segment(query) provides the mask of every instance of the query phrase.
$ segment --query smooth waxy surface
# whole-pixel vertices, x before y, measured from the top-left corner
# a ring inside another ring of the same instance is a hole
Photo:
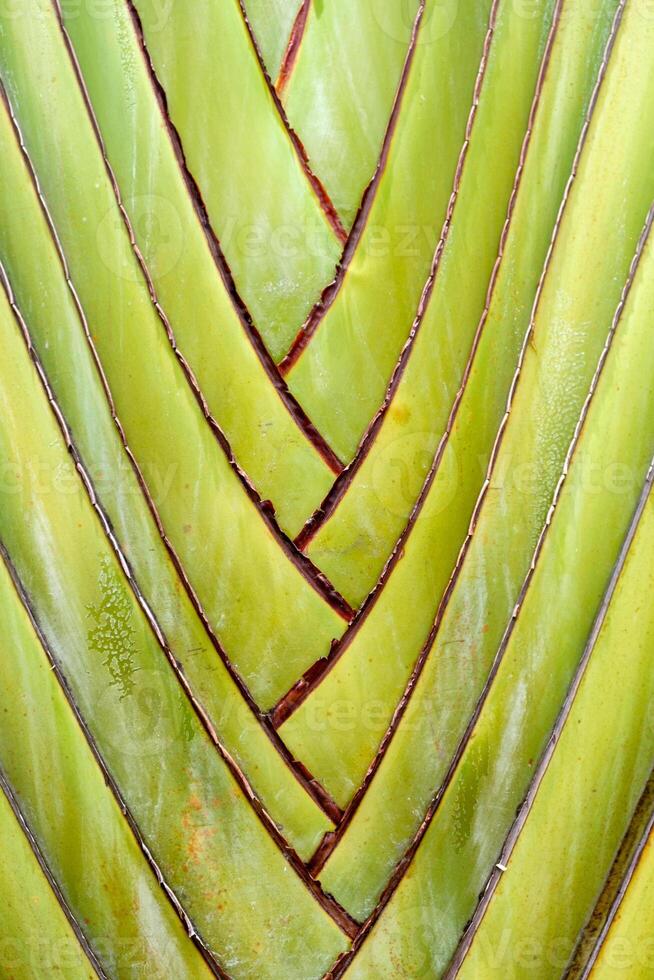
[[[563,220],[535,323],[533,346],[529,344],[511,415],[463,575],[449,604],[448,621],[454,627],[446,642],[463,639],[478,650],[476,663],[489,664],[526,571],[629,267],[654,185],[645,160],[654,148],[639,124],[644,107],[625,96],[626,112],[620,101],[623,91],[615,81],[607,87],[613,100],[598,117],[598,125],[591,133]],[[459,502],[449,479],[433,483],[413,531],[403,547],[403,555],[358,634],[320,686],[281,729],[292,748],[301,752],[315,775],[328,786],[339,801],[347,801],[367,769],[427,637],[468,528],[472,498],[455,537],[450,536],[455,527],[443,509],[443,498]],[[354,723],[348,732],[327,723],[329,738],[315,739],[311,725],[337,699],[346,704]],[[615,175],[624,171],[624,144],[614,141],[618,119],[624,139],[645,147],[642,158],[633,155],[634,176],[627,199]],[[601,185],[623,208],[623,223],[617,228],[609,208],[603,221],[597,217],[596,193]],[[591,278],[580,279],[570,258],[574,249],[582,264],[592,263],[608,286],[600,294],[591,287]],[[494,572],[501,552],[504,574],[499,579]],[[520,522],[505,518],[517,507]],[[457,645],[451,649],[461,663],[462,649]],[[611,76],[618,80],[622,66],[618,63]],[[434,527],[440,524],[441,536],[434,536]],[[556,399],[556,415],[550,410]]]
[[[35,614],[107,763],[161,869],[213,951],[234,976],[276,977],[290,957],[312,977],[346,944],[342,933],[315,901],[275,845],[204,731],[127,582],[74,468],[5,298],[0,296],[0,326],[3,352],[1,382],[3,423],[0,450],[15,474],[14,493],[6,496],[0,519],[0,536],[34,605]],[[271,940],[264,951],[259,940],[264,930]],[[310,948],[303,941],[308,931],[314,937]],[[244,904],[251,910],[246,919],[240,910]],[[288,908],[293,909],[293,926],[288,921]],[[43,481],[34,480],[34,464]]]
[[[88,3],[78,8],[63,7],[64,22],[75,47],[112,166],[139,245],[181,352],[188,360],[211,411],[225,433],[238,460],[262,495],[274,503],[281,525],[293,536],[328,490],[335,476],[286,409],[253,347],[215,263],[184,180],[139,48],[136,32],[125,3],[115,3],[104,18],[97,18]],[[135,275],[130,262],[123,270],[128,277]]]
[[[197,180],[238,288],[276,361],[285,353],[324,284],[331,279],[343,245],[329,223],[303,169],[269,91],[236,0],[216,4],[209,0],[169,6],[166,21],[162,26],[160,6],[152,0],[139,0],[134,4],[142,20],[146,44],[156,72],[167,93],[169,111],[183,141],[189,166]],[[214,56],[219,43],[221,57]]]
[[[253,29],[268,72],[272,80],[276,79],[286,50],[295,18],[301,6],[301,0],[245,0],[244,6]]]
[[[405,527],[448,421],[451,408],[460,385],[486,299],[489,278],[495,263],[554,7],[554,3],[538,3],[535,17],[526,19],[509,3],[500,3],[486,69],[451,222],[419,330],[408,361],[381,426],[345,496],[306,550],[353,602],[359,603],[374,585],[394,545]],[[591,61],[588,39],[603,33],[596,16],[583,18],[581,7],[575,19],[584,29],[577,37],[578,64]],[[447,459],[452,495],[457,492],[458,454]],[[476,394],[476,407],[483,425],[486,421],[486,406],[479,406],[488,389]],[[487,188],[488,202],[481,212],[478,203],[480,187]],[[499,419],[490,414],[488,428],[495,433]],[[494,141],[498,127],[504,133],[500,149]],[[491,394],[507,390],[495,381]],[[511,311],[517,320],[520,308],[514,301]],[[487,162],[492,151],[494,163],[490,174]],[[475,277],[460,273],[475,268]],[[506,361],[510,368],[515,362],[515,354]],[[502,321],[502,335],[511,337]],[[541,216],[545,228],[548,215]]]
[[[346,227],[351,228],[364,191],[376,168],[395,95],[411,39],[414,20],[420,0],[362,0],[354,5],[348,0],[332,0],[327,4],[311,3],[302,40],[291,75],[283,91],[283,101],[291,124],[300,136],[316,173],[320,176]]]
[[[3,563],[0,567],[0,606],[5,630],[2,641],[0,700],[0,764],[26,820],[76,920],[82,925],[87,941],[108,975],[134,978],[180,976],[211,977],[199,952],[189,941],[182,924],[148,866],[129,827],[100,770]],[[46,927],[54,913],[36,910]],[[49,951],[56,965],[58,952],[53,945]],[[66,944],[73,949],[77,939]],[[8,844],[3,833],[3,849]]]
[[[651,938],[654,925],[653,919],[654,901],[654,860],[653,855],[654,836],[651,829],[620,905],[589,976],[596,980],[613,980],[627,973],[636,980],[645,980],[651,973]]]
[[[0,833],[3,845],[0,855],[0,868],[2,873],[3,915],[2,931],[3,949],[0,959],[0,966],[5,974],[20,980],[29,980],[36,975],[59,970],[61,961],[66,962],[66,977],[72,980],[94,980],[97,976],[55,897],[48,882],[4,793],[0,791]]]
[[[391,954],[411,958],[428,955],[432,970],[443,971],[474,908],[529,784],[537,759],[544,749],[584,648],[637,504],[654,451],[654,426],[641,426],[642,418],[652,416],[651,353],[646,344],[653,300],[650,250],[643,260],[601,377],[553,516],[524,595],[506,629],[495,676],[472,729],[462,744],[463,750],[408,873],[400,885],[353,967],[352,976],[363,976],[373,963],[378,970]],[[612,409],[616,390],[634,390],[634,401],[618,418]],[[603,535],[593,535],[589,530],[598,513],[603,516]],[[624,476],[618,490],[606,477],[618,470]],[[435,883],[430,870],[438,865],[443,878]],[[551,596],[559,596],[552,616]]]
[[[345,460],[352,459],[364,430],[382,401],[392,370],[410,330],[429,269],[451,191],[488,24],[490,1],[461,3],[453,19],[453,5],[428,1],[416,50],[388,160],[360,240],[335,301],[320,324],[308,347],[288,374],[288,384],[338,454]]]
[[[294,565],[260,515],[203,416],[153,306],[125,230],[54,16],[52,7],[40,17],[5,18],[0,46],[3,79],[12,100],[67,258],[126,436],[153,495],[160,486],[157,502],[161,520],[210,621],[258,702],[266,708],[318,657],[328,651],[331,640],[343,630],[343,621]],[[60,163],[56,169],[48,165],[54,157]]]
[[[138,581],[199,700],[207,710],[225,746],[243,768],[266,806],[303,858],[309,856],[330,823],[315,806],[265,734],[244,701],[187,594],[167,552],[111,418],[109,405],[84,335],[80,314],[63,276],[60,260],[4,104],[0,104],[0,240],[2,259],[32,339],[108,515]]]
[[[646,720],[654,693],[652,672],[648,668],[654,648],[654,617],[647,597],[652,588],[651,552],[654,545],[654,508],[649,501],[582,680],[551,761],[538,788],[535,801],[469,951],[459,975],[466,980],[485,974],[491,977],[549,977],[553,968],[564,967],[603,883],[654,762],[654,732]],[[506,955],[489,963],[488,951],[501,949],[499,937],[504,935]],[[641,895],[638,915],[646,914],[650,904]],[[631,947],[632,962],[636,962],[641,945]],[[521,907],[532,910],[529,919],[516,913]],[[538,948],[530,948],[535,931],[538,922]],[[591,866],[586,862],[587,846],[595,856]]]

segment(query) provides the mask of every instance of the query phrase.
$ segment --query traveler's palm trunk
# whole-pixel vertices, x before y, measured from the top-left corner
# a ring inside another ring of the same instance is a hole
[[[0,975],[15,978],[247,978],[253,980],[650,977],[654,865],[654,508],[654,16],[639,0],[235,0],[17,0],[0,11],[0,768]]]

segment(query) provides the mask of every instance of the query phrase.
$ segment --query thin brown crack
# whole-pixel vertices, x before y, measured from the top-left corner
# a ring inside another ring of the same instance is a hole
[[[500,0],[493,0],[479,68],[473,92],[473,99],[463,143],[455,172],[454,182],[441,235],[435,252],[429,277],[423,291],[416,319],[395,370],[384,401],[368,431],[353,461],[338,478],[328,496],[330,503],[321,507],[317,519],[315,514],[295,542],[298,547],[303,548],[334,508],[347,490],[376,437],[388,407],[396,391],[413,348],[413,344],[429,304],[444,249],[447,242],[459,193],[494,35]],[[280,700],[270,714],[274,727],[280,727],[319,685],[346,651],[378,600],[395,566],[403,553],[407,541],[419,517],[439,468],[471,370],[474,357],[479,343],[481,331],[479,326],[468,359],[462,383],[457,394],[446,428],[418,497],[403,531],[386,562],[377,582],[358,611],[350,626],[341,639],[333,644],[328,656],[314,663]]]
[[[92,753],[105,781],[116,801],[140,850],[169,902],[182,923],[189,937],[199,951],[213,975],[223,980],[230,980],[229,975],[222,970],[174,891],[168,883],[161,869],[157,863],[138,825],[100,751],[99,747],[80,710],[68,681],[48,642],[25,590],[2,541],[0,541],[0,556],[10,575],[15,590],[29,618],[42,649]]]
[[[101,980],[110,980],[85,935],[81,925],[67,901],[24,815],[7,777],[0,768],[0,790],[4,795],[17,823],[26,839],[35,859],[55,898],[93,970]]]
[[[532,810],[540,788],[547,772],[585,676],[597,642],[646,505],[649,500],[654,480],[654,460],[646,477],[645,485],[591,631],[588,641],[561,708],[521,805],[484,887],[481,898],[444,975],[444,980],[453,980],[457,975],[472,945],[490,905],[495,892]],[[617,909],[624,892],[621,888],[614,904]],[[637,865],[639,854],[637,850],[630,868]],[[610,926],[611,914],[605,926],[605,933]],[[625,881],[630,877],[628,871]]]
[[[325,498],[296,537],[295,542],[299,550],[305,550],[317,533],[332,516],[350,488],[374,444],[400,385],[413,352],[414,346],[430,304],[442,258],[448,240],[468,153],[488,63],[490,48],[495,30],[499,3],[494,2],[491,9],[488,32],[485,37],[481,60],[473,91],[473,100],[466,127],[464,140],[457,162],[452,192],[449,199],[444,222],[432,261],[429,274],[422,292],[417,311],[409,334],[393,371],[381,405],[366,429],[353,458],[337,478]],[[479,343],[476,335],[464,374],[464,380],[457,396],[460,402],[470,371],[471,362]],[[424,500],[426,483],[431,483],[429,472],[419,498]]]
[[[330,896],[324,893],[319,883],[310,876],[303,861],[286,840],[251,785],[247,777],[234,758],[221,741],[210,717],[192,689],[183,669],[170,647],[152,609],[140,589],[128,560],[124,554],[114,532],[109,518],[100,502],[92,480],[84,464],[42,364],[32,343],[28,328],[16,303],[3,266],[0,262],[0,280],[51,410],[95,514],[135,598],[162,652],[165,656],[203,729],[211,741],[236,784],[281,854],[320,905],[350,939],[359,928],[346,911]]]
[[[269,739],[302,787],[332,821],[338,821],[342,812],[327,792],[292,755],[254,700],[247,686],[223,648],[172,544],[166,534],[153,498],[137,461],[127,441],[125,431],[117,414],[109,385],[92,337],[86,316],[72,281],[66,258],[51,215],[17,121],[0,78],[0,100],[8,113],[17,142],[55,248],[76,312],[116,430],[160,537],[177,575],[213,647],[246,705],[257,722],[261,724]]]
[[[498,253],[489,282],[484,309],[480,318],[460,388],[455,398],[443,439],[437,450],[431,468],[435,476],[450,438],[463,397],[465,393],[488,317],[506,247],[525,168],[533,132],[554,45],[559,28],[564,0],[558,0],[553,15],[540,67],[525,134],[504,224],[500,238]],[[406,712],[431,649],[454,584],[451,580],[439,606],[433,625],[419,655],[406,687],[363,780],[350,801],[336,830],[326,835],[310,862],[312,873],[318,875],[344,835],[379,769]],[[426,482],[430,485],[429,472]]]
[[[639,847],[647,826],[654,814],[654,772],[652,772],[637,804],[628,828],[622,840],[594,908],[580,935],[574,952],[562,980],[585,980],[590,975],[600,949],[604,942],[610,925],[606,920],[614,918],[616,903],[635,854]]]
[[[376,924],[404,878],[437,812],[473,734],[474,728],[492,687],[531,580],[564,483],[567,477],[569,461],[579,439],[589,406],[589,394],[574,434],[544,527],[537,543],[531,565],[514,611],[470,720],[456,748],[445,778],[433,798],[421,823],[405,853],[396,866],[375,908],[363,925],[350,950],[340,956],[334,965],[325,975],[324,980],[340,980]],[[627,0],[620,0],[613,22],[579,139],[569,178],[565,188],[538,286],[529,323],[508,397],[505,414],[500,424],[488,467],[487,474],[472,515],[469,531],[462,547],[449,583],[440,605],[435,626],[437,630],[454,587],[459,577],[473,536],[478,524],[480,512],[489,488],[505,433],[528,346],[532,340],[536,316],[552,256],[586,139]],[[651,211],[629,273],[591,388],[597,384],[613,336],[623,309],[652,219]]]
[[[587,961],[580,971],[576,970],[574,961],[565,975],[565,980],[574,977],[578,980],[589,980],[611,928],[619,913],[627,891],[639,867],[648,844],[654,833],[654,771],[642,796],[612,871],[620,874],[617,890],[611,902]],[[631,852],[625,867],[620,863],[628,852]],[[598,904],[607,896],[603,893]],[[634,847],[633,837],[638,834]],[[641,824],[646,821],[643,829]],[[596,908],[601,914],[601,908]]]
[[[127,231],[133,252],[147,286],[152,304],[165,332],[171,347],[200,409],[229,465],[270,532],[279,545],[282,552],[314,590],[342,619],[349,623],[355,612],[324,575],[295,545],[279,525],[275,516],[274,507],[270,501],[264,501],[235,458],[228,440],[211,411],[189,363],[179,349],[170,323],[157,295],[152,278],[136,239],[129,215],[125,207],[117,180],[109,160],[101,132],[72,42],[65,27],[58,0],[52,0],[62,35],[85,106],[123,222]]]
[[[413,26],[409,45],[382,145],[379,159],[374,173],[362,196],[360,206],[349,234],[346,238],[342,255],[334,279],[324,290],[293,342],[289,350],[278,366],[282,375],[287,374],[306,348],[329,310],[338,296],[368,221],[381,179],[386,169],[392,141],[397,125],[415,53],[421,24],[423,20],[426,0],[420,0]]]
[[[345,243],[348,237],[339,215],[322,182],[312,170],[307,152],[300,138],[290,123],[277,91],[266,68],[263,57],[244,5],[244,0],[237,0],[251,45],[255,53],[259,67],[276,110],[289,137],[301,167],[336,237],[341,243]]]
[[[152,85],[160,112],[189,196],[198,220],[205,236],[210,253],[244,331],[281,401],[297,426],[334,474],[338,475],[343,468],[343,464],[310,419],[287,385],[280,373],[261,336],[244,301],[238,292],[233,275],[211,222],[201,190],[188,165],[180,135],[170,116],[166,92],[157,75],[144,39],[144,34],[139,14],[131,0],[126,0],[138,46],[145,64],[146,71]]]
[[[275,85],[275,89],[281,98],[293,72],[304,36],[312,0],[303,0],[294,21]]]

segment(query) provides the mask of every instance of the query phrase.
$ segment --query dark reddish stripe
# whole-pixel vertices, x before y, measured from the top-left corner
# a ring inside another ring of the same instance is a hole
[[[480,332],[478,328],[460,388],[451,411],[446,430],[439,444],[423,486],[405,527],[385,564],[379,579],[360,608],[346,633],[332,647],[328,656],[314,663],[278,703],[270,714],[273,724],[278,727],[298,708],[321,682],[346,651],[374,606],[400,557],[427,498],[440,464],[471,369],[473,359],[479,342]],[[406,343],[385,400],[368,432],[368,439],[365,452],[361,451],[332,488],[333,500],[340,499],[352,480],[383,421],[383,417],[397,387],[412,349],[413,343],[429,303],[457,201],[480,96],[486,71],[500,0],[493,1],[479,69],[474,89],[473,104],[470,112],[464,140],[455,173],[454,184],[442,233],[434,257],[431,273],[423,291],[418,313],[409,339]],[[303,546],[317,528],[314,523],[309,534],[306,527],[296,540],[296,545]]]
[[[190,939],[199,951],[213,975],[223,980],[230,980],[229,976],[223,971],[174,892],[167,882],[149,847],[132,813],[102,755],[96,741],[79,709],[69,683],[42,630],[29,599],[2,541],[0,541],[0,558],[4,561],[13,583],[16,592],[28,615],[45,655],[98,766],[102,772],[104,780],[115,799],[141,852],[167,898],[183,925]]]
[[[46,202],[42,194],[38,180],[3,85],[0,79],[0,97],[10,118],[13,130],[54,244],[68,288],[71,294],[83,332],[104,392],[115,427],[166,550],[194,609],[203,625],[213,647],[220,658],[245,703],[253,715],[262,725],[273,745],[287,764],[304,789],[324,811],[330,819],[340,816],[341,811],[329,795],[313,777],[307,778],[305,769],[293,759],[288,749],[262,713],[251,695],[247,686],[225,652],[186,574],[183,566],[174,548],[165,533],[158,512],[139,466],[127,442],[124,430],[116,412],[109,386],[91,336],[85,314],[73,285],[65,256]]]
[[[133,252],[143,275],[155,310],[165,330],[170,344],[198,404],[230,466],[284,554],[325,602],[346,621],[350,622],[354,614],[350,606],[331,584],[326,577],[294,544],[280,527],[274,515],[274,508],[271,502],[262,500],[258,492],[236,460],[226,436],[213,416],[190,366],[177,346],[174,333],[166,315],[158,299],[151,276],[137,243],[130,219],[123,202],[117,181],[107,155],[102,136],[72,43],[64,25],[58,0],[52,0],[62,34],[87,111],[123,221],[129,236]]]
[[[304,35],[311,4],[311,0],[303,0],[294,22],[275,86],[277,92],[280,97],[287,85],[296,63],[298,54]]]
[[[562,484],[567,476],[567,458],[561,478],[555,492],[552,507],[536,547],[530,570],[523,585],[514,616],[510,621],[484,687],[464,733],[458,744],[444,780],[435,795],[411,843],[396,866],[375,908],[362,927],[350,950],[340,956],[330,971],[325,974],[324,980],[340,980],[377,922],[402,881],[416,854],[438,810],[441,801],[452,780],[471,737],[476,723],[492,686],[533,574]],[[489,487],[491,477],[502,441],[527,347],[532,338],[535,318],[539,306],[543,286],[577,169],[599,93],[621,21],[626,0],[620,0],[581,133],[570,176],[564,192],[547,257],[539,283],[532,313],[507,404],[507,410],[500,426],[490,462],[486,479],[475,508],[468,536],[463,546],[444,600],[447,601],[460,571],[478,520],[479,513]],[[633,264],[612,328],[616,326],[631,284],[634,268]],[[570,448],[569,457],[574,449],[583,419],[583,410],[582,418]],[[606,352],[606,347],[597,369],[601,371]]]
[[[156,96],[158,105],[190,198],[205,236],[210,253],[244,330],[280,399],[300,430],[333,472],[338,475],[344,466],[311,421],[293,394],[289,390],[252,319],[251,315],[237,289],[233,275],[211,223],[201,190],[188,165],[179,133],[170,116],[168,109],[167,95],[156,73],[146,45],[140,17],[132,0],[126,0],[141,53]]]
[[[387,165],[392,139],[395,132],[416,49],[419,31],[423,18],[425,7],[425,0],[420,0],[405,61],[385,134],[379,159],[374,174],[363,194],[360,206],[349,234],[333,282],[324,289],[321,295],[279,366],[281,375],[287,374],[303,352],[338,295],[367,223],[374,201],[379,183]]]
[[[232,777],[266,831],[285,859],[321,906],[350,938],[359,927],[331,896],[325,894],[319,884],[311,877],[299,856],[286,840],[253,789],[246,775],[222,743],[207,712],[195,695],[154,614],[137,583],[130,564],[121,549],[110,521],[99,501],[92,479],[85,467],[44,369],[32,344],[27,326],[15,302],[4,269],[0,263],[0,279],[51,409],[94,511],[136,600],[156,640],[169,663],[175,676],[188,699],[202,727],[217,750]]]
[[[254,50],[263,76],[276,109],[289,136],[301,166],[316,197],[336,237],[344,244],[347,239],[347,233],[342,224],[340,217],[323,184],[311,168],[308,155],[304,146],[297,133],[291,126],[277,91],[266,68],[256,37],[250,23],[244,4],[244,0],[238,0],[239,5],[251,44]]]
[[[401,382],[429,306],[442,256],[448,239],[455,207],[457,201],[482,87],[485,78],[490,46],[494,32],[497,12],[497,1],[491,8],[490,26],[485,38],[481,62],[474,86],[472,107],[468,118],[464,140],[457,162],[452,192],[449,200],[445,219],[432,261],[430,272],[422,292],[415,319],[392,374],[382,403],[363,435],[354,457],[337,478],[322,503],[311,516],[295,539],[296,546],[304,551],[316,534],[333,514],[352,484],[359,470],[370,452]]]
[[[454,402],[444,437],[435,456],[432,468],[436,469],[440,464],[464,395],[492,302],[523,176],[529,148],[553,47],[560,23],[563,0],[558,0],[554,12],[530,110],[527,128],[521,149],[520,157],[508,206],[506,219],[502,230],[497,258],[493,268],[485,303],[475,336],[460,388]],[[404,692],[363,780],[346,809],[342,820],[335,832],[326,835],[311,862],[312,872],[319,873],[349,826],[380,766],[404,716],[431,649],[454,584],[451,580],[439,606],[435,621],[421,650]]]

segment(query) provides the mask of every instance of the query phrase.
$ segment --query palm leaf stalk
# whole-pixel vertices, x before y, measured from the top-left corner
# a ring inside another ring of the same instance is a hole
[[[644,978],[652,976],[654,587],[654,18],[640,0],[437,1],[433,0],[108,0],[18,0],[0,11],[0,452],[0,687],[1,975],[22,980],[42,977],[283,980]]]

